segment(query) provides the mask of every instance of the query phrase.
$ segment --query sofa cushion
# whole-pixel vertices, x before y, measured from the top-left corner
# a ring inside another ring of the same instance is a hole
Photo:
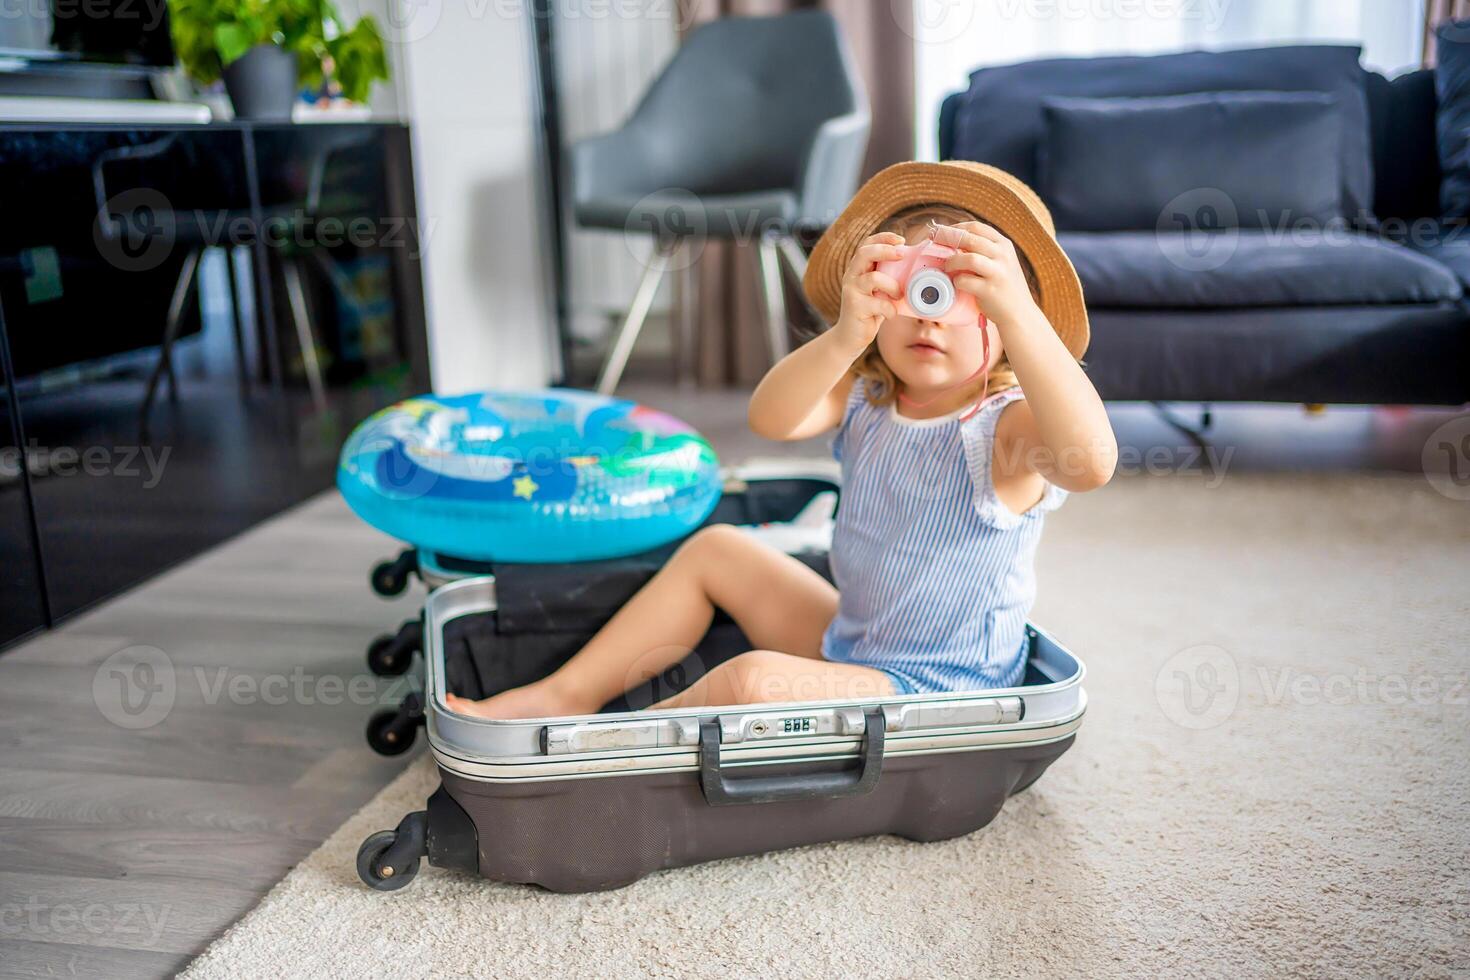
[[[1435,73],[1431,68],[1401,74],[1391,80],[1375,72],[1365,72],[1365,87],[1370,111],[1375,183],[1373,212],[1388,229],[1391,218],[1402,224],[1439,214],[1440,167],[1437,155]]]
[[[1370,235],[1340,231],[1297,240],[1275,232],[1243,229],[1209,233],[1157,233],[1152,231],[1070,232],[1057,236],[1082,281],[1088,307],[1136,308],[1197,307],[1213,308],[1430,303],[1460,298],[1461,283],[1447,267],[1410,249]]]
[[[1049,204],[1057,229],[1092,230],[1152,229],[1171,220],[1167,211],[1189,201],[1184,196],[1205,187],[1221,193],[1231,206],[1220,218],[1224,226],[1254,228],[1320,227],[1342,217],[1340,170],[1341,121],[1335,96],[1314,92],[1256,92],[1246,91],[1140,98],[1087,99],[1051,97],[1042,100],[1046,129],[1039,148],[1037,190]]]
[[[1342,213],[1371,225],[1372,161],[1369,145],[1369,122],[1358,46],[1298,45],[1213,52],[1193,51],[1167,55],[1045,59],[1013,65],[982,68],[972,73],[969,89],[956,112],[952,157],[986,162],[1006,170],[1034,185],[1036,181],[1036,152],[1043,133],[1042,100],[1049,96],[1110,97],[1175,95],[1212,91],[1318,91],[1336,96],[1342,113]]]
[[[1087,353],[1086,372],[1102,397],[1109,400],[1207,402],[1252,401],[1340,404],[1463,404],[1470,400],[1470,335],[1461,303],[1189,310],[1097,310],[1091,317],[1092,341]]]
[[[1470,224],[1462,219],[1452,219],[1414,227],[1412,232],[1404,236],[1403,242],[1420,254],[1441,264],[1456,276],[1466,290],[1470,292]]]

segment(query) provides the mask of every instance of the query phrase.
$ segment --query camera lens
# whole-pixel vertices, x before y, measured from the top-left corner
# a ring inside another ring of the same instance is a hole
[[[952,281],[941,271],[932,268],[923,270],[912,277],[907,284],[907,297],[915,315],[926,318],[937,318],[946,314],[956,300]]]

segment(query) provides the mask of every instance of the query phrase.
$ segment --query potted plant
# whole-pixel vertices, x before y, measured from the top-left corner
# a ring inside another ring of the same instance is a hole
[[[260,120],[289,120],[297,94],[302,87],[318,88],[330,79],[348,100],[365,101],[374,81],[389,77],[382,38],[372,17],[364,16],[348,29],[332,0],[168,0],[172,32],[178,56],[187,74],[205,86],[223,78],[237,117]]]

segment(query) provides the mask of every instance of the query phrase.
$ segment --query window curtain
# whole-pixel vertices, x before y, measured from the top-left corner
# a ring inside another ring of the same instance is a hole
[[[913,43],[910,5],[886,0],[679,0],[679,28],[684,34],[706,21],[728,16],[769,16],[812,7],[829,10],[845,35],[865,85],[874,123],[864,166],[863,180],[889,164],[913,158]],[[710,240],[683,281],[693,280],[693,298],[684,290],[676,315],[693,317],[686,336],[693,335],[693,376],[701,386],[749,385],[759,380],[770,366],[755,249],[746,244]],[[799,285],[787,277],[788,312],[799,337],[819,328],[808,316],[797,292]]]
[[[1424,35],[1424,56],[1423,63],[1425,67],[1431,67],[1435,64],[1434,49],[1434,28],[1438,25],[1451,20],[1459,20],[1470,18],[1470,0],[1426,0]]]

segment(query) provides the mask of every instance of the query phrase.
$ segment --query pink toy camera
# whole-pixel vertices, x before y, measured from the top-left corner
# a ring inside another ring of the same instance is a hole
[[[876,270],[885,273],[897,281],[905,296],[896,303],[898,315],[931,320],[951,325],[979,324],[982,317],[975,299],[972,295],[958,291],[949,275],[943,269],[944,262],[957,250],[931,241],[916,245],[898,247],[903,254],[900,259],[876,264]]]

